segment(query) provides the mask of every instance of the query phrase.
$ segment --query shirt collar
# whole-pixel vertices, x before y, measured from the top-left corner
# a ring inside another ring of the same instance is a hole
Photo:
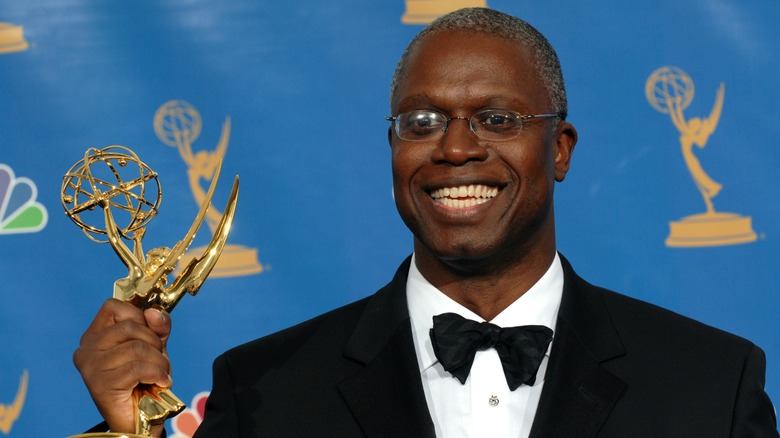
[[[418,270],[413,255],[406,285],[407,298],[415,348],[419,367],[421,372],[438,362],[433,351],[429,333],[433,325],[432,316],[449,312],[459,314],[465,318],[477,321],[484,321],[479,316],[435,288]],[[501,327],[528,325],[543,325],[555,331],[558,312],[562,296],[563,284],[563,271],[560,259],[557,252],[550,266],[542,277],[524,294],[500,313],[490,322]]]

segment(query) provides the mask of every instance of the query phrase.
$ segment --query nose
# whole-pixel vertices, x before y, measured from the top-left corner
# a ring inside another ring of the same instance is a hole
[[[488,154],[487,149],[480,145],[480,140],[471,129],[469,120],[465,117],[452,117],[448,121],[444,132],[439,140],[439,145],[434,152],[432,158],[434,162],[441,163],[449,163],[455,165],[462,165],[470,161],[482,161],[486,159]]]

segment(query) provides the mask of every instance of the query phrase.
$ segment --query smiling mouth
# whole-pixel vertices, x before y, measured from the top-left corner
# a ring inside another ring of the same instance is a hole
[[[469,186],[447,187],[433,190],[430,194],[434,201],[448,207],[455,208],[469,208],[487,202],[497,196],[499,188],[494,186],[478,185],[467,185]]]

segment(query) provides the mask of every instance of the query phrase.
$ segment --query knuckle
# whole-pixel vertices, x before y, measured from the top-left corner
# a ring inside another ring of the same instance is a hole
[[[116,312],[119,301],[113,298],[108,298],[103,302],[99,311],[99,313],[103,313],[112,314]]]
[[[115,324],[114,328],[118,331],[122,338],[127,339],[135,338],[138,332],[139,328],[137,324],[133,322],[128,320],[124,320],[119,322]]]
[[[149,356],[151,352],[150,346],[146,343],[142,341],[138,340],[134,340],[129,342],[128,343],[132,357],[137,358],[144,358]]]
[[[164,374],[164,370],[157,364],[139,360],[128,362],[126,371],[128,376],[132,376],[135,383],[150,383],[156,381]]]
[[[72,356],[72,360],[77,369],[81,370],[83,366],[87,363],[83,360],[84,353],[82,348],[77,348],[74,352]]]

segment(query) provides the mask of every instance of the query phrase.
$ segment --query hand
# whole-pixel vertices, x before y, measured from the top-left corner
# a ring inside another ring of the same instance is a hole
[[[74,364],[81,374],[95,404],[113,432],[135,433],[134,406],[132,392],[138,383],[155,384],[168,389],[171,385],[170,366],[166,348],[171,328],[171,321],[168,313],[155,309],[141,310],[131,304],[110,298],[103,305],[81,338],[80,345],[73,355]],[[163,428],[159,426],[152,431],[154,436],[159,436]]]

